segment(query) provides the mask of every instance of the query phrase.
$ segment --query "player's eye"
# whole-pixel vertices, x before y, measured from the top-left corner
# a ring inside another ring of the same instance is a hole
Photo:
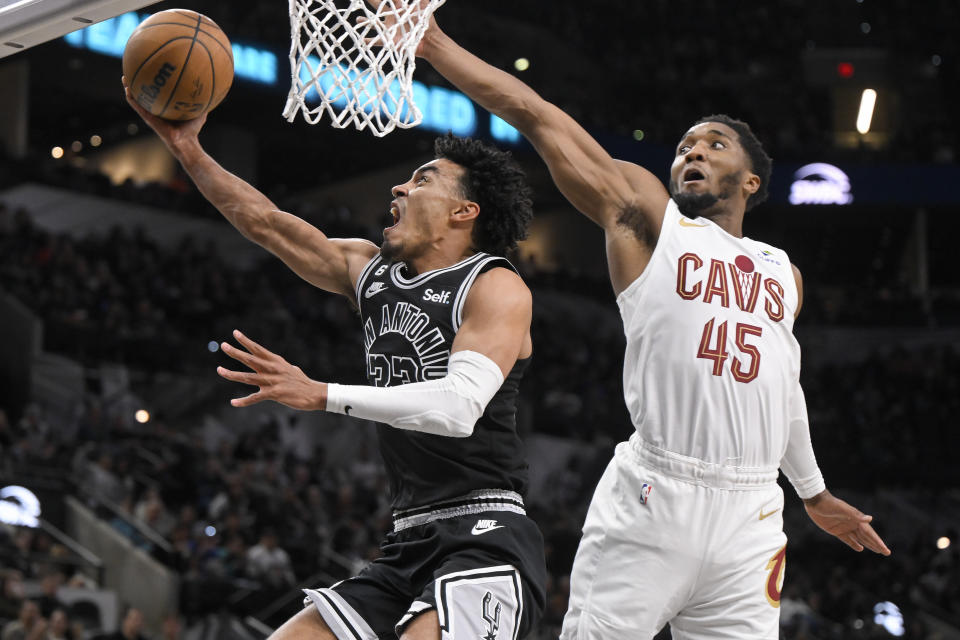
[[[691,149],[690,145],[683,145],[679,147],[677,151],[678,155],[682,155],[686,153]]]
[[[727,147],[726,146],[723,142],[719,141],[714,141],[711,146],[716,149],[724,149]]]

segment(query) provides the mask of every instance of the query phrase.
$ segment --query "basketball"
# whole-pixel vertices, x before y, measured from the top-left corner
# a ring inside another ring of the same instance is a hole
[[[143,21],[131,35],[125,46],[122,61],[123,73],[134,99],[152,114],[168,120],[188,120],[198,117],[214,108],[223,100],[232,83],[234,72],[231,44],[225,34],[212,20],[194,11],[182,9],[171,9],[156,13]]]

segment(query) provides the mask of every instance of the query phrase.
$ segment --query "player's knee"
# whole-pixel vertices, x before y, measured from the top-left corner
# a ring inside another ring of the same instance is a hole
[[[438,614],[433,608],[418,615],[406,625],[400,640],[440,640],[441,636]]]

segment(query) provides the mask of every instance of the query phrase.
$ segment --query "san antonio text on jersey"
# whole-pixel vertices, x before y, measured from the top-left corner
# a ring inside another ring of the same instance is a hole
[[[498,267],[517,271],[505,258],[478,253],[452,266],[407,278],[404,263],[389,263],[378,255],[361,271],[356,291],[363,327],[368,379],[373,386],[383,387],[425,381],[445,376],[452,343],[461,323],[464,304],[473,282],[483,272]],[[378,425],[380,445],[390,483],[394,509],[403,509],[461,496],[478,489],[507,489],[523,494],[528,483],[524,448],[515,428],[519,381],[530,359],[524,359],[517,362],[477,423],[469,438],[444,437]]]

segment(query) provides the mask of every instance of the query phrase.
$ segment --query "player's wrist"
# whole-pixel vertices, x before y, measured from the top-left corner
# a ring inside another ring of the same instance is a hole
[[[432,63],[434,58],[440,53],[445,43],[449,41],[449,38],[434,22],[427,31],[422,40],[418,48],[418,56]]]
[[[827,489],[823,489],[822,491],[811,497],[802,499],[803,503],[807,506],[814,507],[816,506],[831,495]]]
[[[329,386],[327,383],[319,382],[314,382],[313,384],[312,403],[311,401],[312,410],[323,411],[327,411],[328,401],[328,390]]]
[[[174,156],[183,164],[187,164],[197,160],[205,153],[196,135],[184,135],[178,132],[169,136],[166,141]]]

